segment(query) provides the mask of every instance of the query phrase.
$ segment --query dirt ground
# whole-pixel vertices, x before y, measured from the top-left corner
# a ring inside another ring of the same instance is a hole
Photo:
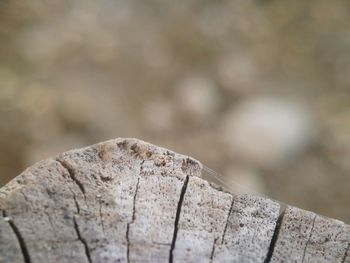
[[[73,148],[81,147],[116,137],[136,137],[193,156],[220,174],[226,187],[237,192],[256,191],[278,200],[326,215],[350,222],[350,30],[349,1],[342,0],[278,1],[265,0],[209,1],[116,1],[112,0],[38,1],[8,1],[0,2],[0,185],[4,184],[34,162]]]

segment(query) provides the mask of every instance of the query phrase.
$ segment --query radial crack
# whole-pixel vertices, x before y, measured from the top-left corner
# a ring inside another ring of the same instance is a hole
[[[77,211],[78,214],[80,214],[80,207],[75,194],[76,193],[72,192],[73,196],[73,198]]]
[[[56,159],[67,171],[72,180],[75,182],[81,191],[85,200],[86,200],[86,193],[84,185],[76,176],[74,169],[73,169],[65,162],[58,159]]]
[[[126,253],[127,261],[129,263],[130,261],[130,244],[129,235],[130,223],[128,223],[127,226],[126,233],[127,249]]]
[[[69,185],[67,185],[69,190],[71,193],[73,197],[74,202],[76,207],[77,213],[80,214],[80,206],[77,200],[76,194],[75,193],[71,188]],[[56,160],[63,168],[67,170],[62,164],[59,160],[56,159]],[[61,174],[64,179],[66,179],[65,175],[63,174]],[[68,173],[69,175],[69,172]]]
[[[213,260],[215,251],[216,243],[218,239],[219,238],[215,238],[213,244],[210,256],[210,262],[214,261]]]
[[[181,191],[181,192],[177,208],[175,220],[174,227],[173,237],[171,245],[169,259],[169,263],[172,263],[173,261],[173,252],[174,250],[177,237],[178,229],[178,225],[180,218],[181,210],[184,198],[184,196],[186,192],[189,179],[189,176],[187,175]]]
[[[234,200],[232,200],[231,204],[226,220],[224,229],[221,240],[221,244],[223,244],[225,235],[226,233],[228,224],[229,218],[232,212],[233,208]]]
[[[126,235],[127,245],[127,262],[130,262],[130,245],[129,234],[130,226],[133,222],[134,223],[136,216],[136,201],[137,193],[139,188],[139,184],[140,178],[138,178],[136,186],[135,191],[133,198],[133,207],[132,220],[127,225]]]
[[[310,241],[312,234],[314,228],[315,222],[317,215],[315,215],[313,221],[312,226],[309,237],[306,244],[303,252],[302,263],[303,263],[305,258],[306,252],[307,247]]]
[[[3,211],[3,217],[9,219],[8,222],[17,239],[20,246],[21,250],[24,260],[25,263],[30,263],[31,261],[30,257],[29,252],[24,239],[19,230],[12,219],[8,217],[6,211]]]
[[[80,240],[84,247],[86,256],[89,263],[92,263],[90,252],[89,248],[88,247],[87,241],[83,238],[80,232],[76,219],[75,215],[73,218],[74,223],[74,227],[78,238]]]
[[[269,247],[267,255],[264,261],[264,263],[268,263],[271,261],[277,240],[278,240],[278,238],[281,227],[287,206],[280,204],[280,208],[279,215],[278,219],[277,219],[274,231]]]

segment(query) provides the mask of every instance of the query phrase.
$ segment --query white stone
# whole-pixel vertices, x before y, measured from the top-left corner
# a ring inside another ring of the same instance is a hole
[[[310,142],[313,134],[311,120],[307,111],[303,110],[295,104],[277,98],[267,97],[248,99],[232,109],[224,120],[224,132],[228,146],[229,153],[233,156],[258,167],[271,168],[282,164],[297,154],[300,154]]]
[[[198,76],[194,75],[184,79],[178,84],[177,89],[177,97],[180,106],[179,109],[181,109],[192,116],[193,118],[197,118],[202,119],[211,116],[215,113],[218,108],[220,104],[220,97],[215,85],[212,80],[207,78],[203,76]]]

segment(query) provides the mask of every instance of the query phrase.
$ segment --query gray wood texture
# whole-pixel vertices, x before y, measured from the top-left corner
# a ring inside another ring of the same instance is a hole
[[[190,157],[135,139],[116,139],[85,148],[64,153],[54,158],[39,162],[25,171],[0,190],[0,262],[268,262],[350,262],[350,227],[342,222],[324,217],[293,207],[285,206],[266,198],[249,195],[237,195],[224,191],[220,188],[200,178],[203,168],[200,162]]]

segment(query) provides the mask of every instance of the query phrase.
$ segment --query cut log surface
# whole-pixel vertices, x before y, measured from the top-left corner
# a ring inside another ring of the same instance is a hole
[[[262,197],[230,193],[201,179],[202,167],[200,162],[190,157],[178,154],[136,139],[116,139],[85,148],[64,153],[54,158],[39,162],[25,171],[0,190],[0,262],[182,262],[329,262],[350,263],[350,225],[293,207],[282,205],[275,201]]]

